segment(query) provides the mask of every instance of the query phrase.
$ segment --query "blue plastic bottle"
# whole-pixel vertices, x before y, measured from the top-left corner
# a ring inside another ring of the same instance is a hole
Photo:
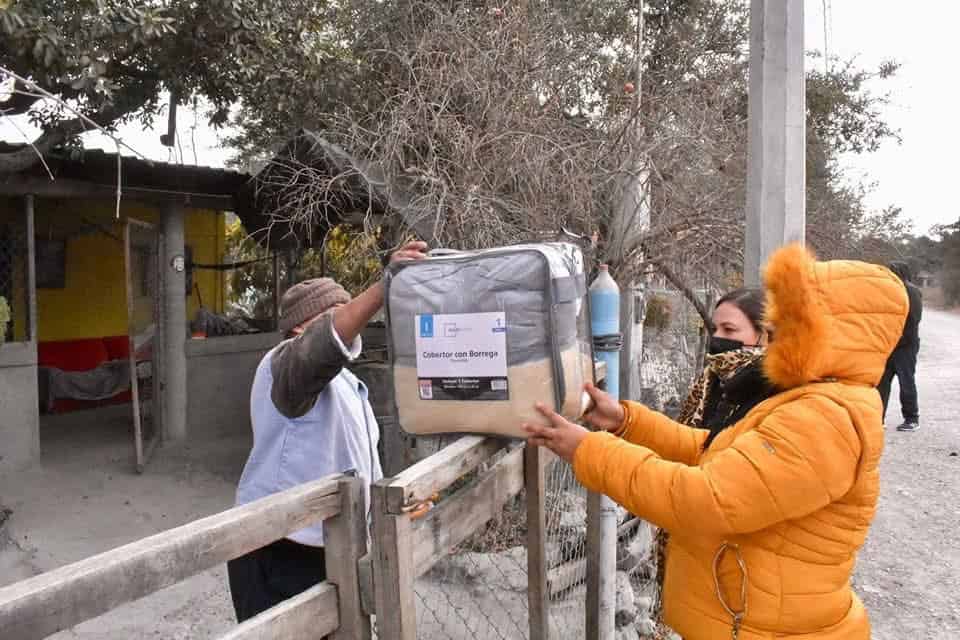
[[[609,273],[608,265],[600,265],[598,274],[589,289],[591,312],[591,326],[596,346],[595,356],[606,363],[606,390],[615,398],[619,398],[620,322],[620,289]]]

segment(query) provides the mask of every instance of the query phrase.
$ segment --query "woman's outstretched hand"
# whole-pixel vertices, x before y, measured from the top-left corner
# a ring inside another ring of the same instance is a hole
[[[591,398],[592,402],[590,408],[584,415],[584,419],[597,430],[615,431],[621,427],[625,419],[625,411],[618,401],[591,383],[585,384],[585,390]]]
[[[579,425],[572,423],[542,404],[538,403],[535,408],[550,421],[551,426],[524,424],[523,427],[529,435],[527,443],[533,446],[544,446],[568,462],[572,463],[576,449],[589,433],[587,429]]]

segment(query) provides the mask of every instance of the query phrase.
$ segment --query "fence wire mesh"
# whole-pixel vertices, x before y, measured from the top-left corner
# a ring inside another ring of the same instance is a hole
[[[490,638],[509,640],[529,638],[526,495],[522,492],[506,504],[499,516],[457,547],[415,583],[418,637],[426,640]],[[587,491],[575,478],[571,465],[557,458],[547,465],[545,472],[545,511],[550,637],[557,640],[578,639],[586,637],[587,563]],[[653,620],[658,587],[658,559],[655,528],[619,508],[615,615],[617,630],[629,631],[634,638],[666,638],[666,631],[657,628]],[[452,491],[462,488],[474,480],[479,471],[460,481]]]
[[[509,640],[529,638],[526,495],[522,492],[506,504],[499,516],[457,547],[415,583],[418,637],[426,640],[490,638]],[[550,638],[562,640],[586,637],[585,612],[587,593],[587,491],[576,479],[571,466],[562,460],[553,460],[545,470],[545,510]],[[649,525],[621,511],[619,522],[617,627],[634,627],[640,637],[654,637],[650,616],[656,588],[656,560],[653,544],[654,531]],[[469,485],[477,474],[463,480],[453,490]]]
[[[529,638],[529,618],[527,596],[526,506],[524,492],[522,491],[506,503],[499,515],[455,548],[428,572],[415,582],[418,638],[462,640],[477,638],[492,638],[502,640]],[[503,450],[475,471],[462,478],[447,491],[441,502],[468,488],[486,471],[495,465],[507,452]],[[451,441],[445,437],[442,442],[433,445],[439,447]]]
[[[587,560],[587,491],[576,479],[570,464],[558,459],[551,462],[545,470],[545,518],[547,535],[548,581],[552,638],[585,638],[585,623]]]
[[[26,214],[3,211],[0,215],[0,343],[30,340],[29,295],[28,279],[29,251]]]

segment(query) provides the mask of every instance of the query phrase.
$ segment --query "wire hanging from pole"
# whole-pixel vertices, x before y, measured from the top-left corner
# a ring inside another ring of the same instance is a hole
[[[824,48],[824,69],[825,75],[829,75],[830,71],[829,37],[829,26],[830,20],[829,16],[830,10],[830,0],[822,0],[823,16]]]
[[[35,83],[34,81],[26,79],[8,68],[0,66],[0,73],[8,75],[26,86],[28,90],[35,91],[43,97],[52,100],[72,113],[78,118],[88,125],[93,127],[100,132],[113,140],[118,147],[118,154],[120,146],[124,147],[143,160],[153,165],[153,161],[149,158],[135,149],[118,137],[99,124],[70,105],[63,99],[51,93]],[[35,95],[17,90],[16,93],[27,95]]]
[[[40,151],[36,147],[25,131],[16,123],[14,118],[9,116],[5,111],[0,110],[0,113],[12,127],[18,131],[28,145],[32,148],[39,158],[51,181],[55,181],[55,178],[48,164]]]

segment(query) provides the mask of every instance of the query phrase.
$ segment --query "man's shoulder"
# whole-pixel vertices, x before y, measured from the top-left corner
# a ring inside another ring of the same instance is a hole
[[[258,363],[258,370],[269,369],[272,362],[273,362],[275,354],[283,348],[287,340],[285,340],[271,348],[262,356]]]

